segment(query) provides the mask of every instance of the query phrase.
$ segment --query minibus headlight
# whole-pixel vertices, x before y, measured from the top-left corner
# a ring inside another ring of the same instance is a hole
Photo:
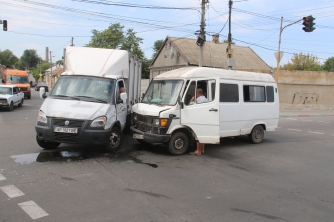
[[[159,119],[153,119],[152,121],[152,125],[155,126],[159,126]]]
[[[136,122],[137,118],[137,113],[133,113],[133,118]]]
[[[163,127],[167,125],[168,119],[167,118],[164,118],[160,119],[160,126],[161,126]]]
[[[46,116],[43,111],[40,110],[37,118],[37,121],[45,124],[47,123],[47,119]]]
[[[91,127],[104,127],[106,123],[107,119],[107,117],[103,116],[101,117],[99,117],[94,120],[93,121],[90,126]]]

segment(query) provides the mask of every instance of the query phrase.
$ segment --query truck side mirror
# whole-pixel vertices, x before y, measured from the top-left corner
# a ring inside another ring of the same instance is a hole
[[[5,83],[4,79],[2,79],[2,83]]]
[[[45,87],[41,87],[39,92],[41,100],[42,99],[48,98],[47,97],[47,96],[45,92]]]
[[[123,104],[126,104],[127,97],[127,93],[122,93],[121,92],[120,97],[123,102]]]

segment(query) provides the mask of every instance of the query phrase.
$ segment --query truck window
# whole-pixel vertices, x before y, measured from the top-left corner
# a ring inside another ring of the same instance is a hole
[[[220,83],[220,102],[239,102],[239,94],[238,85],[236,84],[230,84]]]
[[[192,81],[189,86],[185,96],[184,99],[185,106],[186,105],[193,105],[190,102],[190,100],[194,97],[195,97],[196,81]]]
[[[244,94],[244,102],[265,102],[266,100],[265,91],[265,87],[263,86],[253,86],[245,85],[243,86]]]
[[[266,86],[267,101],[268,102],[274,102],[274,87],[272,86]]]

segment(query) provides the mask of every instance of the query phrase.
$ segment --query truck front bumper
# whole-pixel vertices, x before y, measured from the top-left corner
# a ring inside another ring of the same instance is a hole
[[[111,130],[106,130],[100,129],[102,130],[96,130],[88,129],[84,127],[77,134],[63,133],[55,133],[52,127],[51,128],[47,126],[36,125],[35,130],[39,139],[51,142],[67,143],[78,144],[82,144],[103,145],[108,144],[110,140]]]
[[[133,137],[133,138],[137,139],[141,139],[145,141],[145,142],[152,143],[163,143],[168,142],[171,136],[172,135],[164,135],[156,134],[145,132],[142,131],[134,128],[134,126],[131,126],[130,129],[131,129],[131,133]]]

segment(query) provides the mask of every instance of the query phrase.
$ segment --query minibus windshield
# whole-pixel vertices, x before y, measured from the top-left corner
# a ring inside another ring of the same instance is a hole
[[[50,95],[54,98],[60,99],[64,99],[81,100],[91,102],[97,102],[106,103],[114,100],[111,100],[113,94],[114,86],[114,79],[96,77],[84,76],[80,76],[76,75],[74,76],[62,76],[57,82],[55,86],[54,86]]]
[[[180,91],[182,87],[184,81],[182,80],[153,80],[146,92],[142,100],[142,103],[154,104],[167,105],[175,105],[180,94]]]

